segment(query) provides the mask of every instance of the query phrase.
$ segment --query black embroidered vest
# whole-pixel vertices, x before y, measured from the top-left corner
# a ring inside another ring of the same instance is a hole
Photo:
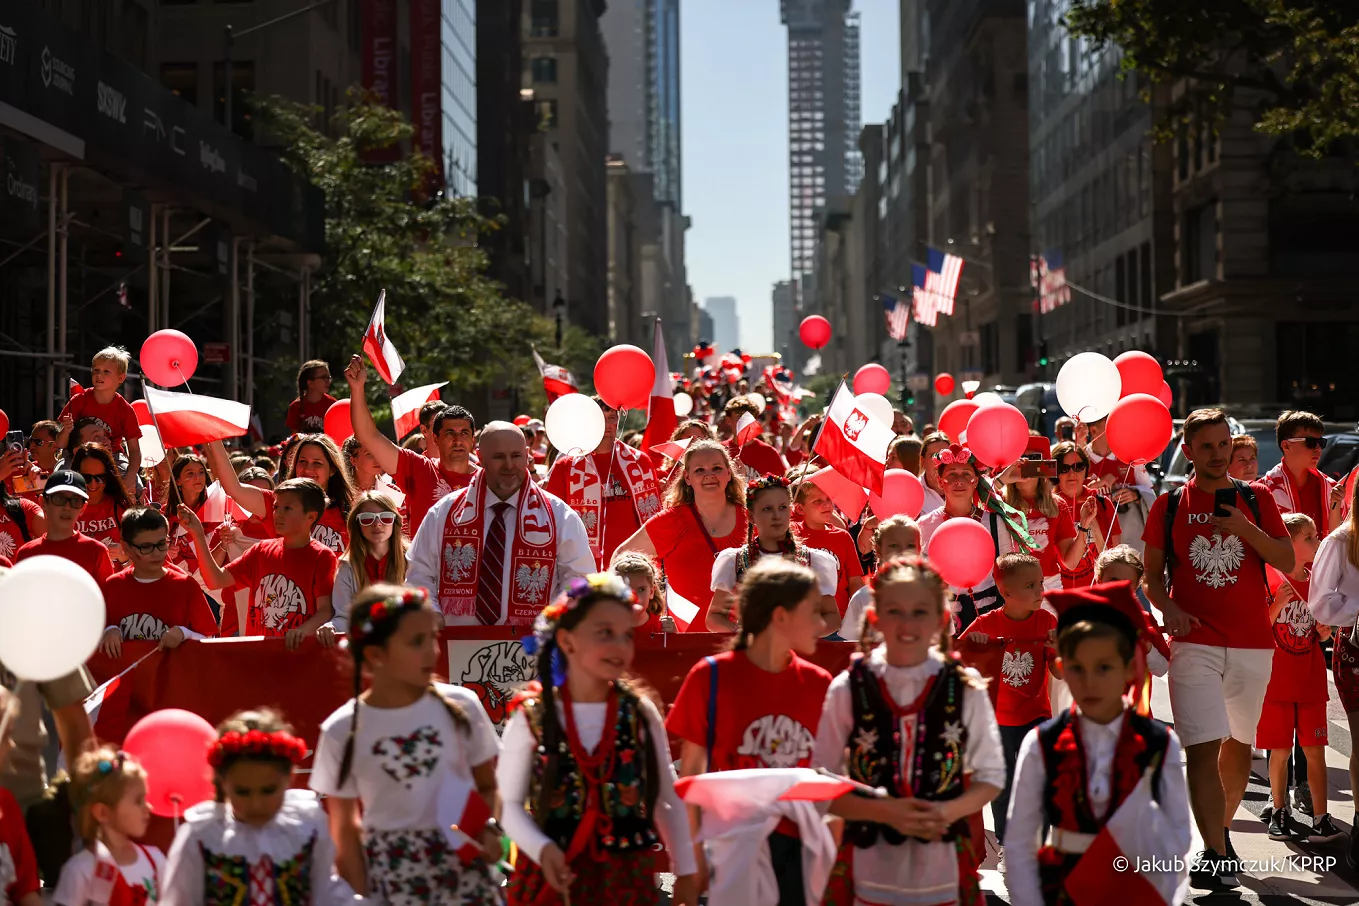
[[[938,674],[916,721],[915,755],[902,776],[915,790],[913,797],[931,801],[945,801],[957,798],[964,792],[962,754],[967,744],[967,731],[962,718],[963,696],[966,684],[960,663],[950,658]],[[849,742],[848,775],[854,780],[875,788],[886,788],[892,796],[912,795],[909,790],[898,789],[895,777],[902,758],[901,722],[897,719],[891,702],[885,699],[880,679],[869,669],[867,657],[856,653],[849,668],[853,723]],[[889,826],[872,822],[847,822],[844,840],[860,848],[872,847],[880,839],[891,845],[900,845],[909,838]],[[966,821],[958,821],[940,839],[950,842],[967,835]]]
[[[646,751],[641,735],[645,730],[645,718],[633,696],[619,695],[616,722],[615,755],[612,775],[602,784],[601,803],[605,818],[596,842],[603,850],[631,852],[648,850],[659,841],[646,799],[647,776]],[[542,830],[566,853],[585,811],[587,789],[563,731],[558,744],[556,785],[548,794],[548,815],[534,815]],[[539,743],[534,759],[529,801],[537,812],[548,755],[541,743],[543,711],[538,700],[532,699],[524,704],[531,729]]]
[[[1069,709],[1040,725],[1038,741],[1044,758],[1045,774],[1044,809],[1045,820],[1052,827],[1087,834],[1097,834],[1103,825],[1103,816],[1094,816],[1089,802],[1084,754],[1075,750],[1073,733],[1065,733],[1075,718],[1073,711]],[[1129,731],[1120,736],[1120,747],[1127,745],[1125,739],[1142,740],[1142,749],[1128,758],[1115,753],[1111,776],[1111,803],[1107,811],[1111,815],[1135,787],[1149,766],[1153,768],[1152,785],[1153,797],[1159,800],[1161,774],[1170,736],[1164,724],[1129,709],[1124,716]]]

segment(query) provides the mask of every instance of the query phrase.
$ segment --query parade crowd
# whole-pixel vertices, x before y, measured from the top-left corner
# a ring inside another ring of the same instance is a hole
[[[838,492],[818,445],[827,417],[796,418],[767,373],[692,391],[694,406],[659,451],[620,431],[619,412],[596,396],[606,429],[595,450],[556,451],[540,419],[478,423],[467,407],[432,399],[407,438],[384,434],[366,403],[370,366],[357,354],[345,366],[351,436],[327,435],[333,372],[322,360],[302,364],[282,443],[210,441],[143,469],[142,428],[125,390],[129,353],[110,347],[93,357],[91,385],[0,452],[0,570],[44,554],[74,561],[100,584],[107,613],[99,651],[114,659],[134,640],[176,649],[193,640],[260,636],[345,649],[354,664],[354,695],[305,740],[266,702],[223,721],[208,754],[217,797],[186,809],[168,855],[148,845],[147,772],[132,755],[96,739],[85,701],[96,688],[86,670],[36,685],[3,671],[12,748],[0,748],[0,890],[17,906],[319,905],[368,898],[393,905],[660,903],[659,873],[673,873],[673,904],[979,904],[986,847],[1001,847],[1006,888],[1016,906],[1079,902],[1088,891],[1144,884],[1164,902],[1241,885],[1229,825],[1247,788],[1254,748],[1269,752],[1269,837],[1356,849],[1327,810],[1327,651],[1352,735],[1359,729],[1359,484],[1320,473],[1323,421],[1311,412],[1283,411],[1276,424],[1282,463],[1261,477],[1254,438],[1232,434],[1227,412],[1194,410],[1175,436],[1193,469],[1187,484],[1159,495],[1144,464],[1119,461],[1101,421],[1059,420],[1053,439],[1033,431],[1020,458],[1001,469],[982,464],[964,439],[895,412],[883,468],[908,472],[922,492],[918,512],[888,512]],[[444,627],[517,626],[539,671],[498,729],[472,691],[445,682]],[[672,702],[662,702],[632,674],[638,637],[682,632],[727,633],[728,649],[697,661]],[[993,544],[980,582],[952,586],[940,565],[960,519],[979,522]],[[1119,875],[1110,857],[1132,854],[1128,828],[1140,828],[1155,854],[1185,859],[1190,872]],[[736,770],[747,782],[725,811],[697,803],[702,779]],[[847,669],[834,676],[807,658],[832,643],[858,643]],[[50,714],[70,776],[49,786],[44,709]],[[1149,712],[1151,674],[1168,676],[1174,729]]]

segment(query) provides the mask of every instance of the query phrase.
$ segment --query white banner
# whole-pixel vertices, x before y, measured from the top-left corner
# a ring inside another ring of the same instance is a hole
[[[519,641],[449,640],[447,644],[449,682],[463,686],[477,695],[498,731],[503,730],[509,704],[514,695],[529,682],[537,678],[536,659],[525,653]]]

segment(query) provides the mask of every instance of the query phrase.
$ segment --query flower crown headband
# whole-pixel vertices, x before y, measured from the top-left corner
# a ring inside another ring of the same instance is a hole
[[[354,641],[360,642],[374,631],[375,627],[389,619],[397,619],[405,613],[421,609],[428,599],[425,589],[406,589],[392,599],[378,600],[372,604],[363,622],[351,627],[350,635]]]
[[[947,465],[967,465],[977,469],[977,461],[970,448],[954,443],[948,447],[936,453],[932,458],[934,463],[941,468]]]
[[[308,755],[308,747],[302,739],[284,731],[266,732],[256,729],[245,732],[230,731],[222,735],[209,749],[208,762],[216,770],[229,758],[242,755],[251,755],[285,759],[295,765],[301,764]]]
[[[769,474],[754,479],[747,484],[746,491],[748,498],[759,492],[773,488],[780,488],[786,490],[790,488],[789,482],[781,476]]]
[[[535,619],[532,634],[521,639],[522,648],[529,656],[537,656],[553,639],[563,617],[569,612],[577,608],[586,597],[595,594],[606,594],[617,598],[636,609],[641,607],[631,587],[622,577],[612,573],[594,573],[587,576],[574,578],[554,602],[543,609]],[[560,649],[554,649],[552,657],[552,681],[554,685],[561,686],[566,680],[566,666]]]

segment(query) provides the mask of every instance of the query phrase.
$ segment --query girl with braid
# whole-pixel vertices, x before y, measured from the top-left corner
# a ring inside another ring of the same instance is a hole
[[[505,730],[504,755],[497,772],[505,803],[504,829],[519,847],[519,858],[507,893],[510,906],[559,906],[564,903],[652,906],[660,901],[653,873],[670,869],[677,875],[673,896],[674,906],[697,906],[696,868],[686,812],[675,790],[667,736],[658,709],[624,679],[634,657],[634,634],[641,608],[628,584],[619,576],[599,573],[574,579],[558,599],[542,611],[523,647],[537,658],[541,684],[535,683],[519,696]],[[657,844],[663,842],[671,860],[658,859]]]
[[[389,906],[491,906],[502,902],[486,862],[500,856],[499,829],[486,815],[496,812],[495,762],[500,750],[496,732],[474,692],[433,681],[442,656],[436,613],[425,592],[377,582],[356,595],[350,615],[349,648],[354,660],[354,696],[322,723],[310,788],[330,798],[330,825],[339,873],[355,891],[382,899]],[[372,681],[367,691],[361,691],[364,672]]]

